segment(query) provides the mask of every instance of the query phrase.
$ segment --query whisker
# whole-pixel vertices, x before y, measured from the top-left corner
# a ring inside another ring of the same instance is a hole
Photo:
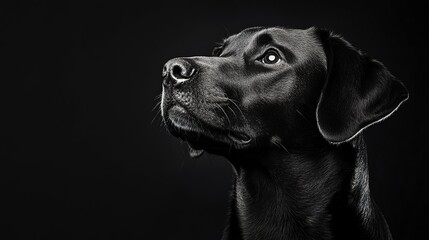
[[[237,116],[234,110],[228,105],[227,104],[228,109],[234,114],[236,120],[238,120]]]
[[[244,113],[242,111],[238,105],[238,104],[235,103],[233,99],[227,98],[227,100],[231,102],[240,112],[244,120],[246,120]]]
[[[162,97],[162,93],[157,95],[154,97],[154,100],[157,100],[161,98]]]
[[[228,116],[221,106],[217,103],[214,104],[223,112],[223,113],[227,119],[227,120],[229,124],[229,126],[231,126],[231,122]]]
[[[151,121],[150,125],[151,124],[153,124],[153,123],[159,114],[160,114],[161,110],[158,110],[157,112]]]
[[[275,144],[279,147],[283,148],[287,153],[290,153],[287,149],[282,143],[275,141],[274,144]]]
[[[160,100],[159,103],[158,101],[152,109],[152,111],[153,111],[160,106],[161,102]]]
[[[304,121],[305,119],[307,123],[311,124],[311,123],[297,108],[296,111],[303,119],[304,117]]]

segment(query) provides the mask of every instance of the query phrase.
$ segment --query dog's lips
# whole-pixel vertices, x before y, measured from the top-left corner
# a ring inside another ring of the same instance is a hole
[[[232,132],[228,134],[229,138],[235,142],[242,145],[249,144],[252,140],[250,136],[244,133],[240,132]]]
[[[186,109],[180,105],[173,105],[168,111],[168,119],[171,124],[175,127],[181,130],[192,132],[200,132],[201,130],[197,121],[192,115],[190,115]]]
[[[216,142],[230,144],[232,141],[238,148],[239,146],[243,147],[249,144],[253,139],[247,134],[241,131],[235,131],[211,126],[205,123],[197,118],[181,105],[176,104],[168,109],[168,117],[167,126],[170,125],[174,128],[170,128],[171,131],[175,132],[174,136],[175,135],[187,141],[191,141],[195,144],[199,145],[204,137]]]

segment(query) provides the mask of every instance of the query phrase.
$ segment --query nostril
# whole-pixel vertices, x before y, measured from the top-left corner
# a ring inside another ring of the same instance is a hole
[[[181,66],[177,65],[175,65],[173,66],[171,71],[173,76],[177,78],[182,78],[184,77],[182,72],[184,72]]]
[[[195,72],[195,69],[191,67],[185,68],[184,66],[178,65],[174,65],[171,70],[171,75],[178,79],[188,79],[192,77]]]

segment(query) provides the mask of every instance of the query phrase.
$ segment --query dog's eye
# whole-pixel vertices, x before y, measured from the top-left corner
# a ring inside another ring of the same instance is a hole
[[[280,62],[281,60],[280,56],[277,51],[270,49],[263,55],[262,60],[261,58],[262,63],[267,64],[275,64]]]

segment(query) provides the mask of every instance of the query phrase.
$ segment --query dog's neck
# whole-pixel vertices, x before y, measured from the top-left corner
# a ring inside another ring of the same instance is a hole
[[[283,149],[267,151],[267,154],[252,154],[238,160],[230,159],[235,166],[236,172],[235,186],[233,196],[230,224],[227,228],[224,239],[241,239],[250,240],[257,239],[272,240],[287,239],[355,239],[390,239],[389,236],[373,236],[366,228],[366,224],[371,224],[374,220],[384,222],[384,218],[378,212],[370,197],[368,185],[368,173],[363,139],[360,137],[353,143],[319,149],[317,152],[289,153]]]

